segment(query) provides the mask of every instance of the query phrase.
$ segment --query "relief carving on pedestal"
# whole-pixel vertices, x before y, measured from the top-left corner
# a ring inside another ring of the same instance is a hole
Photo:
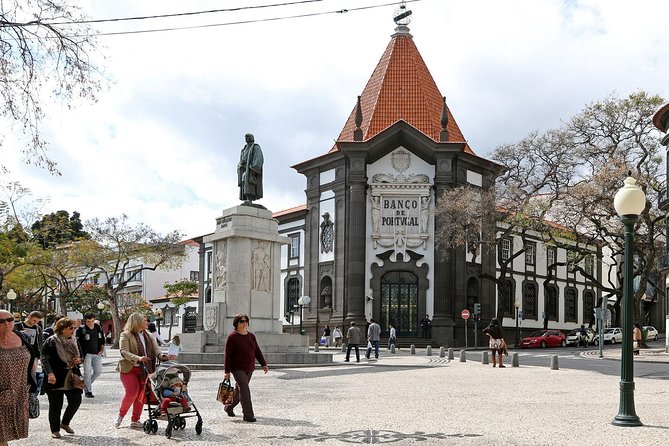
[[[252,261],[253,283],[253,291],[271,292],[271,263],[270,242],[266,241],[254,240],[252,243]]]
[[[215,284],[214,285],[214,289],[219,291],[225,289],[227,282],[227,259],[226,240],[220,240],[215,243],[215,254],[214,277]]]

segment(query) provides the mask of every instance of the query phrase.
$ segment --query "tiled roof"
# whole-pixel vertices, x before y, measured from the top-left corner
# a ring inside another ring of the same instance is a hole
[[[406,27],[404,31],[397,29],[361,95],[362,122],[361,127],[364,142],[370,139],[402,119],[435,141],[440,141],[441,121],[443,98],[416,46]],[[465,138],[448,109],[448,142],[465,142]],[[355,106],[337,140],[338,141],[353,141],[353,133],[355,129]],[[465,152],[474,153],[469,146],[465,145]],[[331,151],[337,151],[336,145]]]
[[[291,208],[279,211],[276,212],[272,214],[272,217],[275,218],[302,211],[306,210],[306,204],[304,204]]]

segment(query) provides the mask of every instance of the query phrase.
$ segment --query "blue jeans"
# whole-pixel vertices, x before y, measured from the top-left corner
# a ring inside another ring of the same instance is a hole
[[[84,388],[85,392],[92,392],[92,384],[100,375],[102,371],[102,355],[87,353],[84,358]]]
[[[380,341],[376,340],[377,341],[370,341],[375,352],[375,358],[378,359],[379,355],[379,349]],[[366,354],[366,358],[369,359],[371,355],[372,348],[368,346]]]

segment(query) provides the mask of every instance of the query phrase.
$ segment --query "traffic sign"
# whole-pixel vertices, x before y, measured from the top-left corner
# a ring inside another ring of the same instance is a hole
[[[466,320],[470,317],[470,313],[468,309],[463,309],[461,313],[461,317]]]

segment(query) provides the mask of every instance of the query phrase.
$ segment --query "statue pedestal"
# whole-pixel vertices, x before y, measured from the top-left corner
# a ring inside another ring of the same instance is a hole
[[[233,328],[233,320],[236,314],[247,314],[250,319],[249,329],[257,338],[261,349],[269,362],[298,364],[303,363],[331,362],[331,355],[309,355],[307,340],[305,336],[283,333],[283,312],[280,306],[281,274],[281,245],[290,243],[290,238],[278,235],[278,221],[272,218],[272,211],[253,206],[240,205],[223,211],[222,216],[216,219],[216,229],[213,234],[204,238],[204,242],[213,244],[212,271],[212,301],[204,305],[203,327],[205,332],[180,335],[185,352],[180,355],[180,360],[192,364],[222,364],[226,336]]]

